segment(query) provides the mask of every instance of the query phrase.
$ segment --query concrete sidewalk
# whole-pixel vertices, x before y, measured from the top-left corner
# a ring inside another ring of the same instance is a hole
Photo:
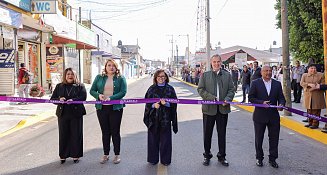
[[[308,124],[301,121],[307,118],[304,117],[293,113],[292,116],[284,116],[284,112],[282,111],[280,112],[281,120],[281,125],[299,133],[322,143],[327,144],[327,134],[321,132],[321,128],[325,127],[325,123],[321,122],[320,121],[319,129],[310,129],[303,126],[306,124]],[[234,100],[240,102],[244,99],[243,98],[241,87],[239,85],[237,93],[235,95]],[[295,108],[306,112],[306,109],[302,106],[303,98],[301,102],[302,103],[292,103],[292,108]],[[254,109],[254,107],[248,106],[237,106],[243,109],[252,113],[253,113]],[[179,78],[174,78],[177,80],[196,88],[197,86],[193,84],[186,82]],[[323,115],[326,114],[326,109],[322,109],[321,116],[325,116]]]
[[[26,127],[30,126],[41,121],[51,117],[55,117],[56,105],[52,104],[36,103],[20,104],[13,102],[4,102],[0,101],[0,137],[4,136]],[[139,78],[126,79],[128,85],[133,84],[131,83],[141,80],[149,75],[145,75]],[[91,84],[85,84],[86,89],[88,94],[87,95],[87,101],[95,100],[89,93],[90,87],[91,89]],[[51,96],[51,94],[47,94],[41,99],[49,99]],[[17,93],[14,95],[18,97]]]

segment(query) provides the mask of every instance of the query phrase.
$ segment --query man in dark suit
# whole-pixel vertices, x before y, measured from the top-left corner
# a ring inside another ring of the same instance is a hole
[[[264,135],[267,126],[268,127],[269,145],[269,162],[272,167],[277,168],[279,167],[275,160],[278,158],[278,147],[280,127],[280,118],[278,110],[275,108],[255,107],[255,112],[254,110],[253,116],[255,135],[256,158],[257,160],[256,165],[262,168],[263,164],[263,160],[264,156],[262,146]],[[253,81],[250,88],[249,96],[249,100],[251,103],[272,105],[276,105],[285,106],[285,99],[282,90],[281,82],[271,79],[272,75],[272,70],[270,66],[263,66],[262,71],[261,69],[262,78]],[[277,109],[282,110],[282,107]]]
[[[257,79],[262,77],[261,73],[261,69],[258,65],[258,63],[259,62],[255,61],[253,63],[253,68],[251,78],[251,82]]]

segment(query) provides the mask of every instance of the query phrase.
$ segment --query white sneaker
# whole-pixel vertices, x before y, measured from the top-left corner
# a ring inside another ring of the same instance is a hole
[[[113,160],[114,165],[115,164],[119,164],[121,160],[119,157],[119,155],[115,155],[114,159]]]

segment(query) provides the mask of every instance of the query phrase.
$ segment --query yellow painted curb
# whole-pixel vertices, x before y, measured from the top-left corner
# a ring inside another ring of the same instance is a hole
[[[1,133],[0,134],[0,138],[5,136],[22,129],[37,123],[48,118],[52,117],[55,112],[55,110],[50,110],[52,111],[47,111],[37,115],[29,117],[25,119],[20,121],[16,126],[8,130]]]
[[[281,125],[283,126],[299,133],[313,139],[322,143],[327,144],[327,134],[323,133],[319,130],[315,130],[304,127],[304,125],[300,123],[299,122],[289,118],[290,117],[281,116],[280,121]],[[254,107],[252,106],[245,106],[237,105],[238,107],[243,109],[249,112],[253,113],[254,111]],[[197,87],[197,86],[183,81],[179,79],[173,78],[187,84],[191,85],[193,87]]]

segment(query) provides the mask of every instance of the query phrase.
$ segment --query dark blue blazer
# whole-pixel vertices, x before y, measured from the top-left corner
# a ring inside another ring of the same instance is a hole
[[[271,90],[269,96],[268,94],[264,83],[262,78],[258,78],[260,79],[255,80],[252,82],[248,96],[250,102],[252,103],[259,104],[263,104],[264,101],[270,101],[271,106],[272,105],[285,105],[285,99],[282,91],[282,87],[280,82],[273,79],[272,78]],[[273,108],[255,107],[255,109],[253,115],[253,121],[263,123],[276,122],[280,122],[280,118],[278,110],[275,108]]]
[[[321,84],[320,86],[320,90],[327,90],[327,85],[325,85]]]

